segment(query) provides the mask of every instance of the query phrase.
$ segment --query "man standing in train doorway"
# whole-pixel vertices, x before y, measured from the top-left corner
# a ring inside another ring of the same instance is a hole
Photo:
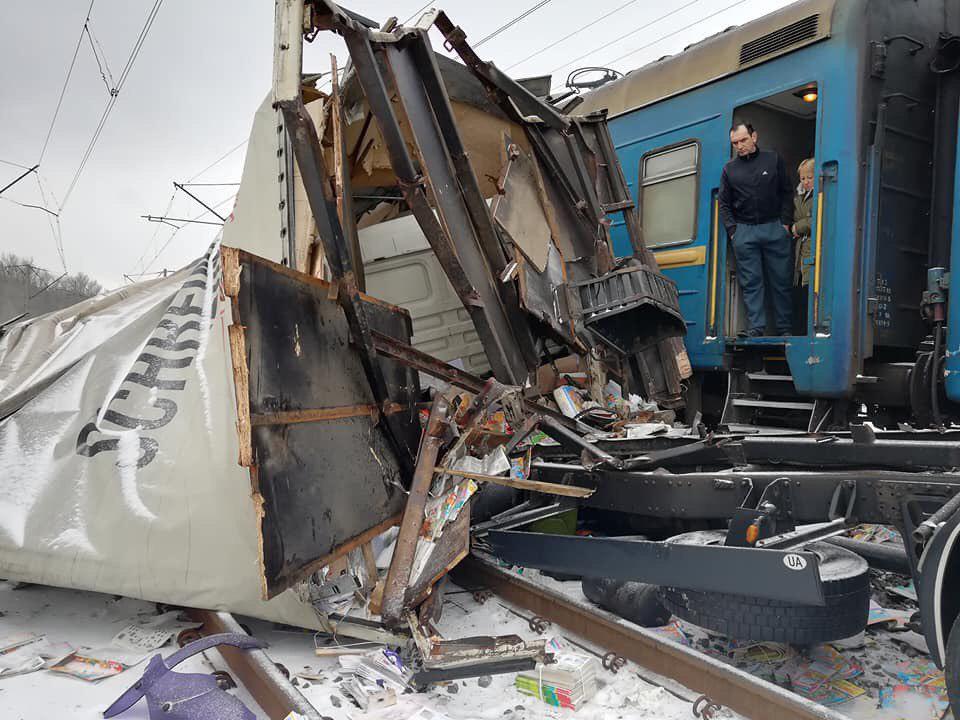
[[[745,338],[766,335],[765,289],[769,289],[773,306],[776,335],[787,336],[791,334],[791,298],[793,279],[793,256],[792,239],[789,229],[793,219],[793,188],[782,159],[777,152],[758,148],[758,135],[751,123],[737,121],[730,131],[730,141],[737,155],[723,167],[719,193],[719,213],[734,250],[737,277],[747,311],[747,329],[738,333]]]

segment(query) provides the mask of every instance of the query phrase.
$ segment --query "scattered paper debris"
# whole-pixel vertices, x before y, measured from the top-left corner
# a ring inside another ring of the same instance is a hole
[[[887,592],[906,598],[915,602],[918,600],[916,591],[912,579],[908,584],[901,586],[893,586],[887,588]]]
[[[43,635],[36,635],[32,633],[21,633],[15,636],[0,639],[0,647],[4,648],[0,653],[0,679],[36,671],[52,666],[73,652],[74,648],[65,642],[52,643]]]
[[[598,664],[596,658],[582,654],[567,652],[561,652],[554,655],[555,663],[547,665],[538,662],[536,669],[522,672],[516,676],[515,686],[522,694],[537,697],[549,705],[577,710],[596,694],[597,688],[596,676]]]
[[[626,432],[627,439],[641,439],[668,432],[670,428],[666,423],[660,422],[651,422],[649,423],[629,424],[625,426]]]
[[[902,539],[898,531],[888,526],[877,524],[867,523],[856,526],[847,532],[847,536],[859,541],[878,543],[888,543],[886,542],[902,543]]]
[[[51,671],[61,673],[90,682],[95,682],[122,673],[126,668],[122,663],[108,656],[103,655],[102,651],[87,649],[72,653],[49,668]]]
[[[897,627],[903,627],[909,620],[913,612],[893,609],[883,607],[874,600],[871,600],[867,626],[881,625],[882,624],[892,628]]]

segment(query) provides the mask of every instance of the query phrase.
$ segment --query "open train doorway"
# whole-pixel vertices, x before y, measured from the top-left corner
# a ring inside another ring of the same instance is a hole
[[[812,299],[810,290],[814,281],[817,260],[816,227],[817,208],[815,150],[817,142],[817,122],[820,99],[818,83],[811,82],[741,105],[734,110],[732,127],[749,122],[758,133],[758,146],[763,149],[774,150],[781,156],[793,190],[792,199],[795,217],[789,229],[793,267],[793,280],[791,292],[791,332],[795,337],[809,334]],[[727,296],[726,335],[731,341],[748,329],[746,310],[738,283],[733,251],[727,253]],[[766,337],[779,335],[773,325],[774,313],[768,273],[765,267],[765,299],[767,326],[764,333]],[[806,187],[800,175],[806,178]]]

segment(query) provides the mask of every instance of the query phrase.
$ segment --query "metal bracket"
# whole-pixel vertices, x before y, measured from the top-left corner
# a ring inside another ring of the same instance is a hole
[[[912,46],[907,52],[913,57],[927,46],[921,41],[909,35],[903,34],[899,34],[897,35],[883,37],[883,43],[888,46],[892,45],[896,41],[900,40],[906,42]]]

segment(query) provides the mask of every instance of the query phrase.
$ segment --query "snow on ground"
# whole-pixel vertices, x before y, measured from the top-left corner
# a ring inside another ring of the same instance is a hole
[[[297,679],[300,689],[326,720],[406,720],[423,706],[456,720],[538,720],[542,719],[619,720],[641,719],[676,720],[691,718],[691,702],[698,694],[630,663],[616,674],[599,669],[599,693],[577,712],[561,710],[519,693],[513,686],[514,674],[461,680],[434,687],[426,693],[402,695],[399,704],[376,713],[363,713],[339,689],[344,677],[336,658],[315,656],[313,633],[278,627],[263,621],[240,618],[256,636],[269,642],[268,654],[287,668],[293,676],[306,675],[309,680]],[[0,582],[0,638],[23,630],[46,634],[51,642],[65,641],[76,647],[103,647],[129,621],[157,613],[154,604],[106,595],[38,586],[15,589],[12,583]],[[941,717],[942,709],[896,677],[899,668],[930,666],[922,639],[911,631],[870,630],[855,641],[834,644],[843,660],[860,670],[850,681],[865,692],[859,697],[831,707],[854,720],[924,720]],[[94,684],[46,671],[0,679],[0,720],[44,720],[63,717],[91,720],[140,677],[143,664]],[[480,605],[471,594],[450,586],[438,628],[445,638],[514,633],[525,639],[560,637],[590,647],[585,640],[551,626],[541,636],[530,630],[524,612],[495,597]],[[738,653],[744,646],[681,622],[675,639],[763,678],[781,682],[785,659],[767,658],[771,648],[764,647],[759,655]],[[916,605],[888,591],[899,579],[874,574],[875,598],[882,607],[911,611]],[[527,569],[523,576],[585,604],[579,582],[561,582]],[[227,668],[217,652],[210,651],[179,666],[183,671],[204,672]],[[794,649],[769,643],[764,646],[780,647],[791,660],[800,661],[828,648]],[[142,702],[120,717],[139,720],[148,718]],[[243,689],[234,692],[260,717],[264,717]],[[881,708],[881,697],[898,687],[896,700]],[[726,710],[717,717],[729,719],[739,717]],[[172,643],[162,650],[165,656],[174,650]],[[663,636],[670,638],[674,628],[668,627]],[[348,638],[339,639],[344,644],[356,642]]]
[[[323,717],[332,720],[405,720],[424,705],[455,720],[577,718],[581,720],[687,719],[692,717],[690,701],[682,700],[665,689],[644,681],[635,674],[638,669],[630,663],[616,675],[600,670],[600,692],[577,712],[553,708],[532,697],[521,695],[513,686],[514,674],[494,676],[485,688],[476,677],[433,687],[428,693],[403,695],[399,704],[376,713],[363,713],[338,690],[338,679],[343,680],[336,658],[316,657],[312,633],[275,629],[270,622],[241,618],[254,634],[270,643],[267,653],[295,676],[301,673],[322,678],[299,682],[301,690]],[[14,584],[0,581],[0,637],[26,631],[46,634],[51,641],[65,641],[74,646],[101,647],[137,616],[155,614],[155,604],[113,596],[33,585],[14,590]],[[68,717],[74,720],[92,720],[140,677],[145,663],[94,684],[46,671],[0,679],[0,719],[5,720],[49,720]],[[540,636],[530,630],[526,620],[507,609],[506,603],[494,598],[481,605],[469,595],[452,587],[438,629],[448,638],[493,634],[517,634],[527,640],[559,634],[553,627]],[[227,667],[216,651],[209,651],[177,667],[186,672],[209,672]],[[132,720],[145,720],[148,716],[143,700],[120,717]],[[260,717],[265,717],[243,690],[234,691]],[[670,689],[691,700],[697,694],[666,682]],[[175,648],[172,642],[160,652],[168,656]],[[717,717],[730,719],[738,717],[726,711]],[[564,635],[580,643],[580,638]]]
[[[85,647],[96,648],[106,646],[117,633],[139,616],[156,615],[156,606],[152,603],[103,594],[32,585],[16,589],[13,583],[0,580],[0,638],[19,632],[45,633],[51,642],[67,642],[75,648]],[[119,696],[138,680],[146,663],[95,683],[47,671],[42,671],[0,679],[0,720],[91,720],[102,718],[102,712]],[[217,651],[208,651],[205,656],[197,655],[177,667],[184,672],[209,672],[227,667]],[[126,720],[148,720],[146,704],[142,701],[121,716]],[[239,689],[238,696],[261,717],[262,713],[247,693]],[[176,649],[171,643],[161,652],[166,656]]]
[[[738,643],[683,622],[660,629],[663,637],[684,644],[766,680],[785,687],[788,674],[806,670],[818,659],[834,658],[839,669],[838,682],[847,674],[855,692],[864,691],[861,695],[838,702],[825,702],[833,710],[854,720],[948,720],[953,717],[947,707],[943,675],[930,660],[923,636],[901,626],[894,630],[881,626],[873,626],[856,638],[809,648],[796,648],[776,643]],[[870,570],[874,603],[909,617],[917,608],[916,602],[890,590],[910,582],[906,577]],[[519,574],[529,581],[545,587],[582,604],[591,605],[582,592],[579,581],[559,581],[536,570],[523,569]],[[795,685],[792,689],[821,703],[821,696],[844,697],[839,693],[831,693],[822,688],[804,694]],[[755,654],[748,653],[749,645],[754,645]]]

